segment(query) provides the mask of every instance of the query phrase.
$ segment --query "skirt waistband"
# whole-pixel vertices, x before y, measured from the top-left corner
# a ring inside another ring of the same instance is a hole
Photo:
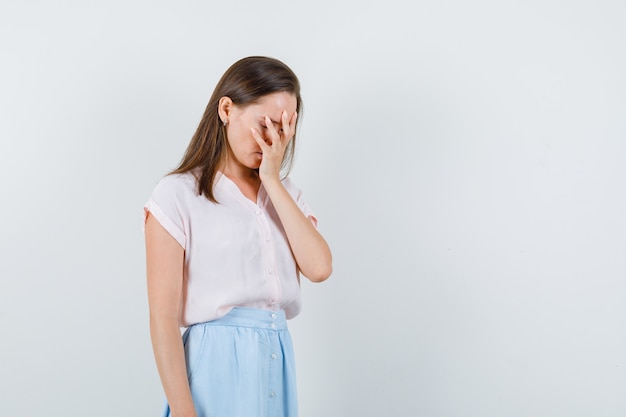
[[[193,326],[227,326],[246,327],[273,330],[287,330],[286,318],[284,310],[273,311],[244,307],[234,307],[226,315],[220,318],[206,322],[194,324]]]

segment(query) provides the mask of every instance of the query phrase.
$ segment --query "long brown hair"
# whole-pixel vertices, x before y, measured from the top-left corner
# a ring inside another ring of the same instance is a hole
[[[242,59],[234,63],[224,74],[216,86],[203,115],[200,123],[187,148],[179,166],[170,174],[183,173],[198,169],[196,176],[198,187],[198,193],[203,195],[213,202],[217,202],[213,193],[213,185],[219,166],[223,159],[228,146],[225,126],[221,122],[218,112],[219,100],[225,96],[230,98],[235,105],[244,106],[256,103],[262,97],[275,92],[287,92],[295,95],[297,102],[296,110],[300,119],[302,108],[302,103],[299,80],[292,70],[282,62],[273,58],[258,56],[250,56]],[[289,172],[293,162],[296,140],[295,135],[286,149],[281,168],[285,172]]]

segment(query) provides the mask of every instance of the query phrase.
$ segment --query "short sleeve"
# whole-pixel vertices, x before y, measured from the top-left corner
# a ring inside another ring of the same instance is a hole
[[[184,249],[186,248],[187,236],[185,224],[188,224],[188,209],[185,203],[185,185],[179,176],[170,175],[163,178],[156,186],[152,194],[143,209],[143,223],[144,229],[148,214],[149,212],[161,225]]]
[[[317,224],[318,222],[317,218],[312,210],[303,198],[303,194],[301,190],[288,178],[282,181],[284,185],[300,209],[306,217],[310,219],[314,226],[317,228]]]

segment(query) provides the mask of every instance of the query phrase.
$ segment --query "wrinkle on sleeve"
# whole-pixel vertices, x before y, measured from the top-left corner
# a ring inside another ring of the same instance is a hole
[[[159,223],[181,246],[184,250],[186,248],[187,236],[185,232],[185,218],[186,214],[182,193],[184,191],[181,183],[177,181],[175,177],[169,176],[164,178],[158,183],[149,199],[143,208],[143,222],[142,224],[145,231],[145,224],[149,212]]]

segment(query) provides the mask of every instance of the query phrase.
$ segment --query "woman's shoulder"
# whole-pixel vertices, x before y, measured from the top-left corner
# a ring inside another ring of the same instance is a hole
[[[289,177],[283,179],[282,182],[285,188],[306,216],[312,218],[315,225],[317,225],[317,221],[314,214],[304,199],[302,191]]]
[[[159,180],[156,185],[154,191],[155,194],[168,195],[175,195],[179,196],[193,194],[197,194],[197,181],[195,175],[191,172],[186,172],[184,173],[171,173],[166,175]]]
[[[286,190],[290,193],[289,194],[295,197],[299,196],[302,192],[300,188],[298,187],[290,177],[286,177],[281,180],[281,181]]]
[[[182,173],[170,173],[165,175],[159,180],[159,184],[163,184],[173,186],[187,186],[192,185],[197,182],[195,175],[190,171]]]

